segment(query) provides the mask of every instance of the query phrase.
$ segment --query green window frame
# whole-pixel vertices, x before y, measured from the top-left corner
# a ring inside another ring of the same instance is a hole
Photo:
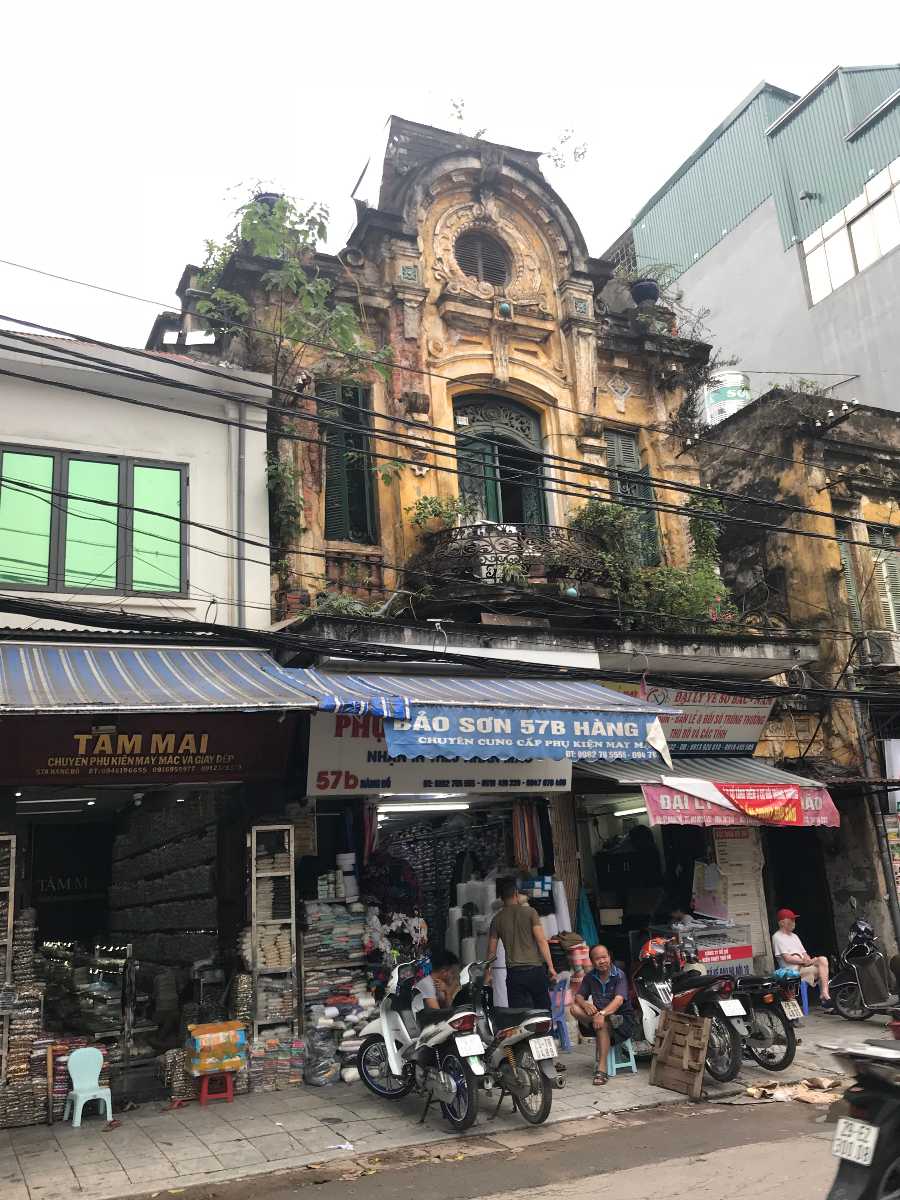
[[[838,537],[838,546],[846,593],[851,628],[854,633],[860,634],[864,632],[861,603],[856,574],[854,567],[850,542],[851,538],[851,528],[849,524],[843,521],[838,521],[835,526]]]
[[[867,526],[868,536],[874,552],[874,572],[873,583],[880,602],[886,629],[900,633],[900,552],[897,547],[896,534],[893,529],[877,526]]]
[[[188,594],[187,516],[188,474],[184,464],[18,445],[0,445],[0,586],[56,592],[114,592],[122,594],[183,596]]]
[[[649,467],[642,467],[638,439],[634,433],[607,428],[604,431],[607,450],[607,466],[610,470],[610,490],[617,496],[655,503],[655,493],[649,478]],[[634,510],[636,514],[640,533],[642,565],[655,566],[661,562],[660,540],[657,513],[653,507],[636,506]]]
[[[378,532],[372,427],[369,389],[352,384],[323,381],[316,383],[319,417],[340,423],[340,427],[324,425],[324,536],[327,541],[341,541],[370,545],[378,544]]]

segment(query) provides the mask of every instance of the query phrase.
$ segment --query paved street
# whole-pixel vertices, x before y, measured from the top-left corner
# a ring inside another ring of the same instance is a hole
[[[348,1168],[371,1155],[398,1155],[401,1162],[413,1161],[419,1150],[427,1160],[453,1134],[435,1105],[424,1124],[417,1124],[422,1105],[414,1096],[395,1103],[381,1102],[358,1084],[318,1089],[306,1087],[240,1097],[232,1104],[216,1103],[203,1110],[194,1103],[174,1112],[150,1103],[121,1116],[121,1127],[107,1132],[100,1118],[86,1118],[80,1130],[65,1123],[0,1132],[0,1195],[3,1200],[69,1200],[73,1195],[98,1200],[207,1183],[222,1184],[283,1171],[346,1163]],[[591,1086],[591,1058],[585,1046],[565,1056],[569,1085],[555,1095],[550,1122],[540,1130],[529,1130],[506,1102],[502,1114],[492,1118],[493,1105],[484,1102],[477,1125],[464,1138],[456,1139],[453,1154],[476,1157],[483,1142],[495,1148],[559,1141],[567,1129],[618,1129],[616,1122],[673,1102],[674,1094],[650,1085],[646,1063],[636,1075],[618,1075],[603,1089]],[[856,1041],[861,1030],[836,1019],[812,1018],[807,1021],[795,1064],[784,1076],[774,1076],[746,1064],[734,1085],[706,1087],[706,1099],[717,1100],[741,1092],[748,1083],[797,1078],[838,1069],[836,1060],[816,1047],[820,1040]],[[764,1109],[740,1108],[730,1120],[743,1120],[751,1131]],[[686,1114],[700,1115],[708,1108],[675,1101]],[[776,1109],[783,1114],[803,1106],[778,1104]],[[864,1035],[878,1036],[874,1024]]]

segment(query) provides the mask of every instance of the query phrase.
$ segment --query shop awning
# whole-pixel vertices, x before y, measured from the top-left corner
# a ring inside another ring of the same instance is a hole
[[[88,645],[37,643],[9,643],[0,645],[0,714],[65,714],[107,712],[132,712],[316,710],[319,701],[307,692],[295,672],[280,667],[266,652],[254,649],[226,648],[182,648],[167,646]]]
[[[524,760],[533,759],[628,759],[670,761],[659,714],[677,711],[650,704],[589,681],[542,678],[493,678],[418,675],[348,674],[308,669],[295,671],[303,690],[317,696],[320,710],[359,717],[374,716],[383,719],[388,752],[393,757]]]
[[[759,759],[736,756],[717,757],[687,757],[675,759],[672,768],[664,768],[647,763],[579,763],[578,770],[582,777],[601,778],[615,783],[640,787],[645,799],[651,823],[708,826],[725,825],[840,826],[840,817],[828,791],[815,782],[779,769]]]

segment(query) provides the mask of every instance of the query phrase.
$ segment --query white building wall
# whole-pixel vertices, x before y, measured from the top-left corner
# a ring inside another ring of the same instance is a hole
[[[241,395],[268,401],[267,392],[247,385],[247,381],[262,382],[262,376],[232,374],[232,379],[213,378],[175,364],[119,355],[78,344],[78,350],[101,355],[159,375],[161,383],[112,376],[87,367],[76,367],[16,355],[13,343],[0,332],[0,367],[39,379],[29,382],[0,374],[0,440],[5,444],[80,451],[185,464],[188,472],[187,520],[213,528],[187,527],[189,596],[130,596],[104,589],[57,593],[25,588],[18,594],[75,605],[106,606],[119,611],[237,625],[237,555],[245,555],[245,626],[258,629],[269,625],[270,570],[268,549],[245,545],[211,530],[237,531],[238,429],[220,420],[238,421]],[[265,412],[247,407],[243,420],[262,429],[245,433],[245,537],[269,546]],[[58,621],[44,621],[0,611],[0,625],[26,628],[69,627]],[[226,393],[229,398],[208,397],[167,386],[168,379]],[[164,411],[80,391],[77,387],[105,392],[164,407]],[[17,594],[13,585],[0,584],[2,594]],[[220,419],[203,421],[190,413]]]

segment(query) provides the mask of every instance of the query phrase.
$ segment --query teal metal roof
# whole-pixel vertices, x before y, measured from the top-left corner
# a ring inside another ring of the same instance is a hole
[[[719,125],[638,214],[632,225],[638,266],[654,263],[672,264],[681,272],[704,255],[772,193],[771,168],[764,131],[799,98],[795,95],[763,82]]]
[[[770,195],[775,198],[784,247],[807,236],[863,191],[866,182],[900,153],[900,65],[834,69],[802,98],[764,82],[751,92],[639,211],[631,226],[638,266],[654,263],[672,264],[682,273],[723,239]],[[814,193],[813,199],[800,201],[803,192]]]
[[[900,154],[900,65],[862,69],[836,69],[768,129],[767,138],[772,148],[773,186],[784,247],[808,236],[863,191],[867,181]],[[798,199],[805,192],[814,193],[811,200]]]

